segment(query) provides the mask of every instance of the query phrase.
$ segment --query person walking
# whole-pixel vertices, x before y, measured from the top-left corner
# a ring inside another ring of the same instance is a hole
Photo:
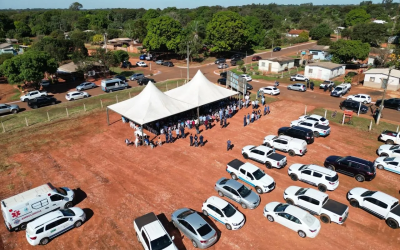
[[[255,101],[255,109],[257,109],[259,104],[259,102],[257,98]]]
[[[314,88],[314,82],[311,82],[310,84],[310,88],[313,92]]]
[[[267,109],[267,114],[270,114],[270,108],[268,104]]]
[[[333,86],[331,84],[329,87],[329,92],[332,92]]]
[[[245,127],[247,123],[246,120],[246,115],[244,115],[244,121],[243,119],[244,124],[244,128]]]
[[[172,130],[170,130],[169,133],[169,140],[171,144],[172,142],[173,144],[174,140],[172,133]]]
[[[220,125],[222,129],[223,127],[223,123],[224,117],[222,117],[224,116],[220,117]]]
[[[231,143],[230,139],[228,139],[227,144],[227,150],[228,152],[231,148]]]
[[[198,141],[198,138],[196,134],[194,137],[194,139],[195,145]]]
[[[176,127],[176,131],[175,129],[176,135],[176,139],[179,139],[179,127]]]
[[[253,110],[255,107],[255,101],[253,101],[251,102],[252,108]]]
[[[203,135],[200,135],[199,139],[199,143],[201,147],[204,145],[203,140],[204,139]]]
[[[193,136],[194,135],[190,134],[190,146],[194,145],[193,144]]]
[[[324,91],[325,93],[328,89],[328,87],[326,83],[324,87]]]
[[[307,78],[307,84],[306,88],[309,89],[310,87],[310,82]]]
[[[162,142],[161,137],[160,135],[158,138],[158,145],[161,146],[162,146]]]
[[[185,126],[181,126],[180,129],[181,134],[181,138],[185,138],[184,127]]]

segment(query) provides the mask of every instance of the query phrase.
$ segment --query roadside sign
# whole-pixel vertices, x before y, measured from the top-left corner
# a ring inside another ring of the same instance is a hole
[[[246,93],[247,91],[247,82],[245,79],[230,71],[228,71],[227,74],[227,82],[226,86],[232,88],[230,89],[235,90],[242,93]]]

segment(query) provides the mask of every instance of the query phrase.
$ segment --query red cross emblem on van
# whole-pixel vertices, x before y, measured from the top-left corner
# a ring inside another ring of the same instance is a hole
[[[17,211],[12,212],[12,217],[15,218],[19,216],[20,216],[20,211],[17,210]]]

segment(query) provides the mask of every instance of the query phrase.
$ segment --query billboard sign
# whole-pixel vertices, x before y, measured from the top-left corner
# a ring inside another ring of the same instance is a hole
[[[227,85],[226,83],[227,88],[232,88],[230,89],[235,90],[242,93],[246,93],[247,85],[247,81],[243,78],[236,74],[230,71],[228,71],[227,74]]]

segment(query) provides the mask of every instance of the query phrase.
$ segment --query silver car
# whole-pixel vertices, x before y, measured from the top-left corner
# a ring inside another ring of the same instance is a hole
[[[98,86],[95,83],[91,82],[84,82],[82,83],[76,87],[76,90],[79,91],[85,90],[95,88]]]
[[[216,231],[195,211],[191,209],[186,208],[182,208],[174,212],[171,216],[172,221],[173,225],[181,231],[192,243],[195,248],[199,248],[204,249],[209,247],[216,242],[218,237]]]
[[[293,90],[305,92],[306,91],[306,87],[305,84],[297,83],[289,85],[288,85],[287,89],[289,90]]]
[[[218,69],[222,69],[230,67],[229,66],[229,65],[225,63],[222,63],[218,64]]]
[[[133,74],[130,78],[131,81],[137,80],[141,79],[145,77],[144,74],[140,73],[135,73],[137,74]]]
[[[260,203],[260,197],[254,192],[246,186],[234,180],[225,178],[220,178],[215,185],[215,189],[221,197],[225,196],[230,199],[240,204],[244,209],[248,208],[250,209],[254,209],[258,207]]]
[[[11,113],[16,114],[19,110],[19,106],[17,105],[1,104],[0,105],[0,114],[4,114]]]
[[[162,60],[157,60],[155,63],[158,65],[162,65],[164,61]]]

